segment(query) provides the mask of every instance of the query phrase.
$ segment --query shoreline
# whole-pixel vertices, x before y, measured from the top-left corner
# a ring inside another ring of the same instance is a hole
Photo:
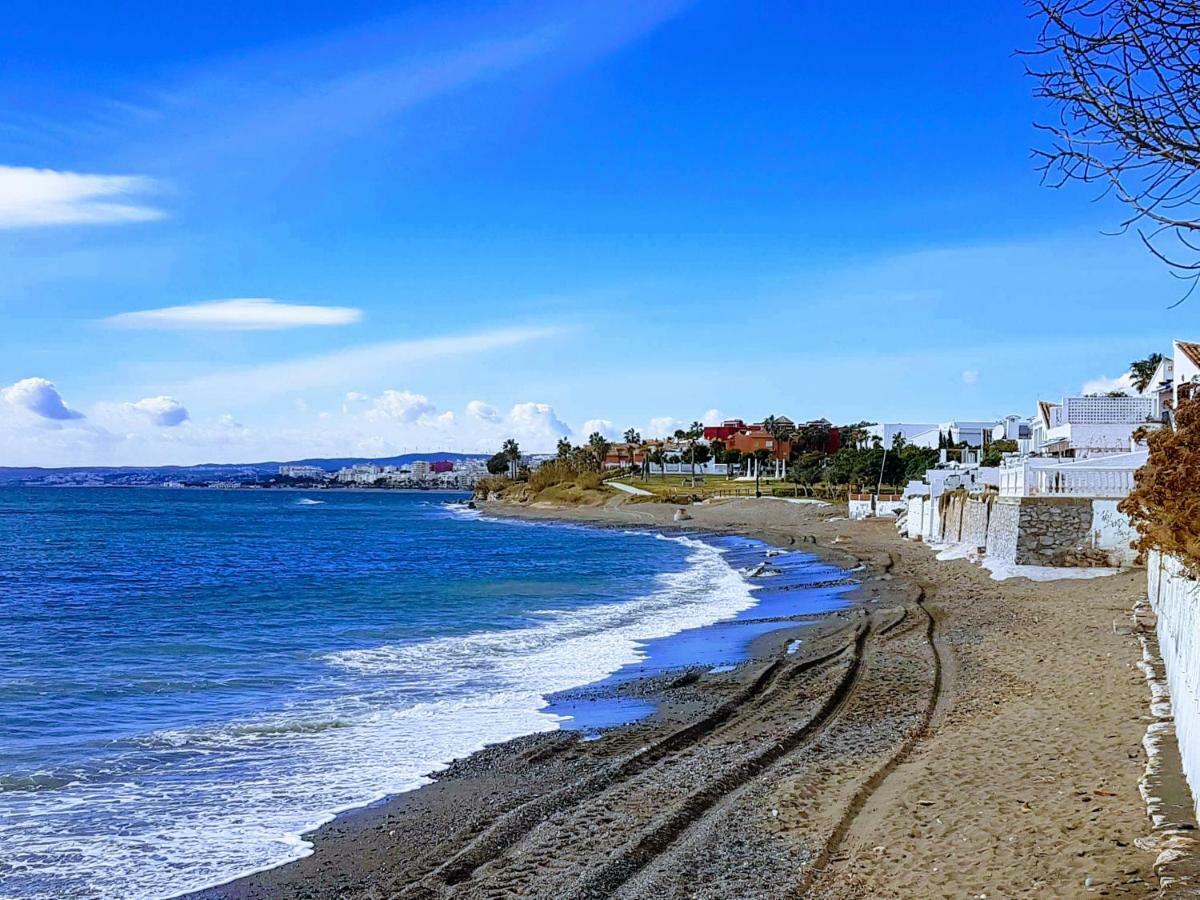
[[[374,826],[380,814],[391,818],[407,798],[453,778],[457,768],[472,768],[475,759],[515,751],[530,742],[539,743],[551,736],[564,736],[569,740],[599,741],[623,729],[675,727],[703,711],[704,704],[678,696],[675,686],[680,680],[694,679],[708,670],[742,684],[746,676],[739,669],[788,654],[788,648],[799,639],[820,647],[828,638],[828,632],[842,629],[857,603],[848,599],[842,608],[772,617],[769,629],[743,642],[742,659],[718,672],[712,664],[694,660],[663,667],[656,663],[652,650],[639,662],[627,664],[605,678],[547,695],[547,711],[560,715],[573,703],[619,704],[630,698],[650,707],[643,714],[593,728],[567,719],[554,731],[536,732],[485,746],[428,773],[432,782],[338,811],[299,838],[314,845],[305,856],[244,872],[225,882],[176,896],[191,898],[266,896],[286,886],[270,877],[314,858],[325,844],[343,839],[346,833]],[[644,523],[608,520],[566,515],[516,515],[504,504],[478,503],[482,515],[499,519],[507,518],[587,529],[632,530],[669,538],[742,537],[767,547],[800,553],[836,568],[843,576],[836,581],[850,587],[848,596],[854,597],[862,586],[853,584],[849,568],[861,568],[861,559],[828,547],[823,554],[814,544],[798,544],[791,536],[774,530],[752,533],[738,528],[688,529],[660,522]],[[759,623],[759,617],[741,618],[759,608],[773,586],[768,578],[756,586],[754,605],[734,615],[650,641],[646,644],[669,644],[684,634],[706,635],[715,628]],[[273,882],[266,893],[262,893],[261,881]],[[815,591],[829,586],[825,582],[811,586]],[[840,559],[842,566],[831,563],[830,558]],[[732,572],[738,569],[726,559]]]
[[[206,898],[563,896],[843,897],[884,896],[1089,896],[1098,884],[1109,894],[1143,893],[1150,888],[1152,858],[1132,842],[1149,831],[1137,787],[1140,770],[1144,683],[1134,666],[1139,653],[1111,624],[1111,599],[1130,593],[1133,581],[1117,575],[1101,588],[1059,583],[993,582],[965,562],[937,563],[921,545],[901,545],[889,522],[852,523],[813,505],[730,502],[689,507],[695,518],[675,524],[671,508],[651,503],[553,509],[481,503],[485,513],[615,527],[656,528],[668,534],[737,534],[813,554],[857,576],[850,615],[825,615],[824,629],[790,655],[786,627],[761,636],[735,671],[658,678],[653,716],[603,731],[595,741],[561,729],[490,746],[438,772],[430,785],[343,814],[308,836],[315,850],[302,859],[189,896]],[[1098,678],[1109,693],[1096,698]],[[1047,792],[1047,784],[1078,788]]]

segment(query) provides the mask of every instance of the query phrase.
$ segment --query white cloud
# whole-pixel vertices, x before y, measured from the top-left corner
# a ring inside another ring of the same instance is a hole
[[[644,436],[648,438],[663,438],[671,436],[676,429],[684,427],[686,423],[671,416],[654,417],[649,421],[647,430]]]
[[[330,353],[202,376],[179,386],[178,392],[193,399],[203,396],[225,403],[235,401],[249,403],[310,389],[320,389],[375,380],[381,371],[396,374],[415,370],[421,365],[440,359],[468,357],[495,350],[513,347],[561,334],[563,329],[551,327],[514,327],[470,334],[436,338],[394,341],[358,346]]]
[[[619,439],[620,435],[620,431],[611,420],[596,418],[585,421],[580,428],[578,435],[579,441],[586,441],[589,436],[594,432],[598,432],[608,439],[613,440]]]
[[[288,304],[267,298],[236,298],[117,314],[104,320],[108,324],[119,327],[140,329],[203,330],[277,330],[310,326],[332,326],[349,324],[359,321],[362,316],[361,310],[348,307]]]
[[[148,397],[136,402],[99,402],[90,408],[90,419],[70,422],[46,421],[55,417],[81,416],[67,407],[46,379],[28,379],[0,392],[0,458],[8,465],[135,465],[196,464],[202,462],[251,462],[325,456],[386,456],[415,451],[452,450],[490,453],[511,436],[528,452],[552,452],[558,439],[573,432],[547,402],[519,402],[503,411],[482,401],[474,401],[461,416],[450,410],[439,411],[431,398],[411,390],[388,389],[376,395],[350,391],[340,411],[283,403],[268,417],[245,425],[228,413],[198,418],[170,395]]]
[[[136,402],[129,404],[130,409],[146,417],[155,425],[161,427],[173,427],[178,426],[189,419],[189,412],[178,400],[169,396],[161,396],[145,398]]]
[[[1106,394],[1111,392],[1120,391],[1132,395],[1137,394],[1132,384],[1133,378],[1131,373],[1127,372],[1114,378],[1103,376],[1085,382],[1080,392],[1084,394]]]
[[[495,407],[478,400],[472,400],[467,404],[466,411],[469,416],[479,421],[495,423],[501,421],[501,417],[499,412]]]
[[[547,403],[523,402],[513,405],[504,422],[505,430],[534,443],[540,448],[551,449],[560,437],[570,435],[571,428],[559,419],[553,407]]]
[[[413,393],[407,390],[385,390],[374,402],[366,416],[373,419],[389,419],[405,423],[414,423],[436,413],[436,407],[424,395]]]
[[[107,224],[140,222],[162,218],[161,210],[130,201],[130,197],[153,190],[154,182],[150,179],[137,176],[84,174],[62,171],[0,165],[0,229],[24,228],[84,224]]]
[[[979,373],[975,370],[964,370],[961,374],[962,383],[969,385],[974,385],[978,383]]]
[[[713,426],[721,424],[726,418],[720,410],[714,408],[706,411],[701,415],[700,420],[704,425]]]
[[[67,407],[55,385],[45,378],[33,377],[18,381],[4,390],[0,394],[8,403],[33,413],[41,418],[60,421],[67,420],[80,419],[84,417],[82,413]]]

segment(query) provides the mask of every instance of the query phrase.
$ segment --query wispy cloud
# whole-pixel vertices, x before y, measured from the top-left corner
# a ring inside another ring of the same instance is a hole
[[[332,326],[349,324],[359,321],[362,316],[361,310],[347,307],[289,304],[266,298],[238,298],[124,313],[104,319],[106,323],[117,327],[143,329],[260,330],[276,330],[308,326]]]
[[[353,347],[329,353],[261,365],[199,377],[183,385],[179,392],[186,396],[202,396],[227,402],[249,403],[305,390],[350,385],[376,380],[381,372],[402,373],[437,360],[472,357],[491,351],[514,347],[562,334],[564,329],[557,327],[513,327],[469,334],[432,338],[383,342]]]
[[[142,222],[163,218],[163,212],[135,198],[154,189],[155,182],[142,176],[83,174],[64,171],[0,165],[0,229],[29,228],[74,225],[94,225]]]

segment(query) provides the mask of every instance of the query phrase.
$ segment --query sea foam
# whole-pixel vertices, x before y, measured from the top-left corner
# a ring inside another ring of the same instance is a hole
[[[22,847],[20,869],[3,872],[1,894],[25,897],[96,896],[167,897],[219,883],[309,854],[312,846],[300,837],[341,811],[426,784],[429,774],[488,744],[558,727],[563,719],[546,711],[547,694],[599,680],[645,657],[644,642],[725,619],[755,604],[751,586],[723,560],[721,550],[693,538],[669,537],[688,549],[686,569],[658,575],[652,589],[635,598],[572,610],[532,612],[525,626],[324,654],[330,679],[362,687],[337,697],[300,699],[288,710],[209,726],[156,732],[131,743],[120,769],[55,773],[44,777],[71,780],[65,791],[9,790],[0,844]],[[91,821],[124,822],[121,832],[81,833],[78,817],[84,810]],[[414,687],[428,700],[412,703]]]

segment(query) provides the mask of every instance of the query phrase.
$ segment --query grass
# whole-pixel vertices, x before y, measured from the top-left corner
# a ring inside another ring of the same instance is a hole
[[[722,476],[697,476],[696,484],[692,486],[690,475],[669,474],[665,478],[661,476],[639,477],[624,477],[620,479],[623,483],[651,492],[657,499],[669,502],[685,502],[694,497],[705,499],[712,497],[755,496],[755,484],[751,481],[728,480]],[[804,489],[791,482],[763,480],[760,487],[764,496],[797,497],[809,496]]]

